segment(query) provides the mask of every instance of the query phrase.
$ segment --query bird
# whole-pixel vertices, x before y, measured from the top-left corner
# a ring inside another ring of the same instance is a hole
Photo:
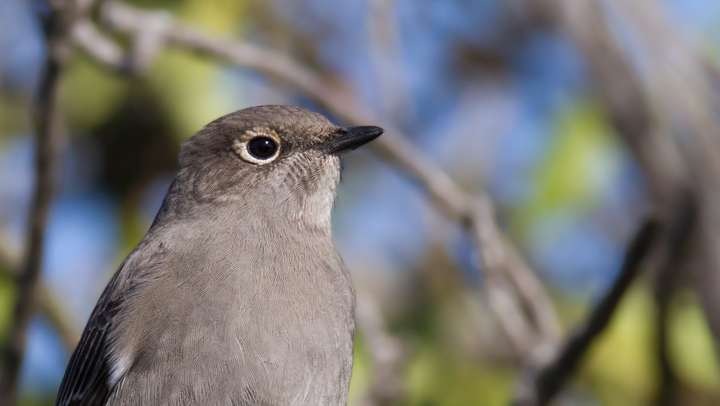
[[[268,105],[246,108],[214,120],[182,144],[176,175],[148,232],[120,266],[101,295],[67,367],[57,397],[56,406],[175,406],[208,405],[259,406],[346,405],[353,361],[355,292],[349,272],[334,243],[331,230],[331,213],[340,176],[342,155],[381,136],[385,130],[376,126],[338,127],[320,114],[299,107]]]

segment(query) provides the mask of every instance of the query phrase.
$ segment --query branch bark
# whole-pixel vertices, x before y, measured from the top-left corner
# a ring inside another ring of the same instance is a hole
[[[690,175],[687,188],[692,188],[696,198],[700,217],[693,237],[700,249],[691,251],[693,256],[682,261],[695,263],[693,287],[699,294],[709,324],[716,341],[720,341],[720,301],[716,292],[720,284],[720,253],[717,248],[720,241],[720,120],[716,114],[720,109],[720,101],[712,90],[715,84],[707,66],[713,64],[691,44],[686,43],[670,24],[657,3],[645,0],[635,0],[623,1],[613,0],[610,4],[627,16],[628,21],[638,28],[638,38],[646,44],[644,56],[648,61],[648,71],[643,77],[646,92],[657,104],[668,127],[672,129],[676,146]]]
[[[50,288],[40,281],[40,291],[38,297],[39,302],[38,305],[39,309],[42,314],[58,333],[66,348],[71,349],[75,347],[79,340],[81,333],[76,327],[71,314],[64,304]],[[0,277],[6,278],[15,281],[20,273],[20,259],[18,255],[10,249],[6,240],[0,234]]]
[[[518,398],[515,404],[519,406],[545,406],[560,390],[565,383],[573,374],[592,343],[606,327],[625,293],[638,274],[644,261],[657,239],[660,227],[659,223],[655,220],[647,220],[639,230],[629,246],[619,275],[613,286],[605,295],[594,310],[585,325],[572,334],[560,352],[555,361],[541,369],[537,375],[530,373],[526,378],[525,387],[520,389]]]
[[[44,23],[46,41],[48,54],[40,81],[33,117],[36,147],[36,173],[35,186],[26,238],[25,249],[19,274],[16,278],[17,284],[17,298],[14,308],[9,340],[2,347],[2,362],[0,374],[0,405],[13,406],[17,403],[19,372],[24,357],[29,323],[35,311],[38,294],[39,281],[42,266],[46,224],[54,190],[54,175],[53,171],[62,136],[58,118],[56,102],[58,85],[63,64],[67,57],[69,31],[78,12],[87,11],[91,5],[88,1],[76,1],[50,2],[50,14]]]
[[[400,379],[401,368],[404,364],[409,349],[398,338],[387,333],[387,327],[379,305],[371,293],[358,289],[357,296],[356,317],[360,333],[365,337],[372,364],[372,384],[369,392],[360,403],[361,406],[380,406],[396,404],[404,398],[405,392]]]
[[[661,380],[656,401],[657,406],[670,406],[676,404],[677,386],[678,381],[671,364],[669,357],[670,350],[668,341],[669,325],[669,308],[673,294],[677,288],[679,277],[683,275],[680,271],[682,262],[687,255],[692,234],[697,230],[696,225],[698,218],[698,207],[692,194],[688,192],[683,195],[678,205],[679,211],[659,251],[664,253],[657,276],[655,295],[657,310],[656,320],[657,354]]]
[[[640,0],[531,0],[528,4],[533,6],[537,20],[550,25],[573,40],[586,57],[599,95],[619,136],[624,140],[642,169],[660,217],[666,225],[663,246],[656,258],[660,328],[664,328],[667,297],[672,285],[682,282],[688,275],[680,275],[680,264],[689,261],[702,264],[694,280],[716,339],[720,336],[720,318],[716,317],[720,306],[715,293],[720,282],[717,249],[720,199],[718,185],[720,178],[717,167],[719,125],[713,111],[718,111],[717,102],[710,97],[709,61],[682,42],[672,28],[663,21],[657,3]],[[640,51],[634,48],[634,57],[644,57],[647,67],[642,73],[633,65],[608,21],[608,6],[617,11],[614,25],[631,22],[634,31],[640,32]],[[671,380],[672,371],[662,348],[658,352],[665,378]],[[698,222],[689,220],[684,213],[696,213],[704,219]],[[680,251],[691,240],[702,249]],[[665,332],[658,331],[663,339]]]

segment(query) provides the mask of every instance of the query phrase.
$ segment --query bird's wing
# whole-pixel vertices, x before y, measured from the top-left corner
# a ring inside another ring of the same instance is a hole
[[[108,334],[121,302],[120,295],[115,294],[119,283],[119,271],[111,280],[99,300],[82,335],[79,343],[72,355],[59,390],[56,406],[104,406],[112,391],[109,381],[110,367],[107,349],[107,342]]]

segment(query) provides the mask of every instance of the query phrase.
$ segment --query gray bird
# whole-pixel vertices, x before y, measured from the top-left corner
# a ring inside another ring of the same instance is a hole
[[[355,294],[349,273],[332,240],[330,218],[340,174],[340,156],[380,136],[384,131],[377,127],[339,128],[320,115],[298,107],[261,106],[241,110],[213,121],[183,144],[177,174],[148,233],[119,268],[100,297],[64,375],[56,405],[65,406],[245,405],[249,406],[346,405],[353,358]]]

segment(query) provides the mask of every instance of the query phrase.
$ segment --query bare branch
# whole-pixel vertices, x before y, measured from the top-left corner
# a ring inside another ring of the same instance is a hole
[[[612,32],[603,6],[596,0],[579,1],[573,0],[531,0],[528,4],[533,7],[538,20],[551,25],[563,32],[577,44],[584,54],[594,77],[597,91],[619,136],[626,142],[644,172],[658,211],[658,217],[671,226],[664,230],[661,240],[665,249],[659,249],[657,263],[661,269],[660,274],[674,271],[679,260],[675,249],[665,241],[674,241],[674,245],[683,245],[690,235],[689,231],[678,234],[682,228],[674,225],[685,222],[684,212],[695,210],[690,179],[684,157],[668,128],[654,115],[647,99],[647,89],[639,74],[629,62]],[[561,368],[550,379],[539,377],[536,386],[544,388],[545,395],[535,387],[529,390],[538,392],[529,404],[542,404],[558,391],[570,372]],[[568,356],[563,351],[554,365],[563,365],[561,360]],[[520,385],[527,390],[528,381]],[[520,399],[528,399],[521,394]]]
[[[91,21],[86,19],[78,22],[72,27],[72,39],[75,44],[99,62],[121,72],[124,68],[126,60],[124,50],[118,45],[110,39],[104,36]]]
[[[71,313],[52,289],[45,285],[41,285],[38,305],[43,315],[54,328],[67,349],[71,351],[74,350],[80,339],[82,331],[78,329],[74,319]]]
[[[550,299],[542,285],[521,257],[517,250],[499,228],[495,220],[494,206],[490,198],[486,194],[482,194],[478,197],[471,226],[474,231],[479,249],[482,253],[486,272],[497,274],[497,278],[504,276],[514,287],[508,291],[517,291],[519,304],[530,311],[529,317],[537,337],[532,348],[527,349],[533,353],[526,353],[534,359],[534,362],[539,362],[553,355],[560,336],[560,325]]]
[[[515,349],[522,359],[533,355],[535,348],[540,348],[544,342],[550,341],[554,343],[559,333],[559,327],[553,311],[550,322],[552,325],[541,327],[539,333],[534,327],[533,323],[539,320],[539,314],[544,314],[545,310],[533,310],[533,320],[528,320],[523,311],[523,300],[519,298],[517,293],[528,293],[527,290],[516,291],[511,284],[525,287],[535,285],[536,279],[526,277],[532,273],[526,272],[525,264],[515,255],[511,256],[510,253],[517,253],[514,249],[510,249],[506,239],[501,233],[495,222],[493,205],[488,197],[483,195],[479,198],[471,217],[472,221],[469,225],[470,231],[473,235],[481,253],[490,288],[488,292],[489,304],[496,314],[501,315],[499,320]],[[524,297],[525,303],[534,309],[532,301],[544,300],[544,289],[540,295],[532,298]],[[542,332],[549,332],[548,336],[542,337]]]
[[[716,341],[720,340],[720,301],[716,292],[720,284],[720,252],[717,248],[720,237],[720,158],[720,121],[716,113],[720,110],[720,103],[713,89],[713,78],[709,76],[707,66],[710,62],[691,44],[687,44],[677,33],[664,15],[658,3],[644,0],[620,1],[615,0],[610,3],[624,12],[631,23],[636,26],[640,39],[646,43],[644,56],[648,59],[648,73],[643,76],[646,92],[662,111],[666,125],[672,129],[677,149],[690,176],[686,186],[696,194],[701,220],[697,224],[694,239],[701,249],[692,251],[694,258],[685,258],[685,262],[693,262],[698,269],[692,280],[694,289],[698,292],[709,324]]]
[[[7,273],[8,276],[14,279],[16,274],[16,270],[19,269],[19,264],[21,260],[20,255],[17,251],[13,249],[11,241],[5,233],[0,232],[0,272]]]
[[[670,361],[669,324],[669,309],[672,290],[672,283],[671,272],[658,279],[659,286],[655,296],[657,309],[655,333],[657,342],[656,354],[660,371],[660,382],[654,404],[658,406],[671,406],[675,404],[676,400],[676,393],[678,380],[675,374]]]
[[[455,221],[459,222],[476,239],[489,275],[498,275],[487,279],[490,300],[506,330],[524,356],[540,342],[551,342],[555,340],[559,324],[550,300],[535,276],[522,261],[514,248],[512,259],[504,253],[509,241],[502,236],[492,214],[487,215],[487,210],[477,210],[477,199],[462,191],[444,171],[393,126],[383,123],[388,133],[371,145],[379,155],[416,179],[427,191],[437,205]],[[176,47],[240,67],[257,70],[280,82],[298,89],[343,120],[352,124],[378,122],[367,108],[357,103],[345,90],[332,85],[315,72],[282,53],[244,43],[217,38],[177,22],[164,12],[143,11],[118,1],[108,1],[101,8],[103,22],[113,31],[144,41]],[[148,26],[158,27],[151,33],[161,38],[137,36]],[[483,194],[480,199],[486,207],[492,208],[489,198]],[[535,324],[539,325],[540,335],[547,336],[539,340],[533,332]],[[531,321],[521,310],[526,307],[531,309]],[[143,45],[135,41],[134,46]],[[523,287],[516,291],[514,286]]]
[[[659,251],[663,254],[659,268],[655,292],[655,296],[657,307],[657,315],[656,334],[658,339],[657,346],[657,353],[661,375],[661,381],[656,404],[660,406],[670,406],[675,404],[676,386],[678,382],[669,359],[668,325],[670,301],[674,292],[677,288],[677,281],[682,274],[681,270],[682,262],[687,255],[688,247],[698,219],[698,206],[695,201],[693,194],[688,191],[682,195],[677,204],[678,212],[673,221]]]
[[[550,299],[545,289],[538,279],[532,276],[533,272],[523,260],[516,247],[511,244],[506,237],[501,235],[507,251],[507,270],[512,277],[512,281],[519,291],[522,298],[527,302],[526,306],[529,310],[533,321],[539,331],[543,341],[535,348],[533,358],[542,364],[554,356],[561,336],[561,328]]]
[[[525,382],[526,387],[520,389],[520,396],[515,403],[519,406],[544,406],[554,397],[573,373],[589,347],[594,340],[605,328],[624,294],[638,274],[644,260],[648,255],[657,239],[659,232],[659,223],[654,220],[648,220],[639,230],[628,248],[621,271],[611,290],[607,292],[593,312],[585,325],[572,334],[555,361],[541,370],[537,377]]]
[[[398,338],[387,333],[387,328],[378,303],[372,295],[358,288],[357,297],[356,316],[360,333],[365,337],[372,362],[372,384],[370,392],[360,404],[364,406],[379,406],[396,403],[402,400],[405,394],[400,377],[400,369],[403,365],[409,350]]]
[[[79,340],[81,332],[77,329],[71,314],[64,304],[50,288],[40,283],[39,301],[38,306],[43,315],[57,331],[61,339],[67,348],[71,350],[76,346]],[[19,273],[19,259],[15,253],[8,249],[8,245],[0,241],[0,277],[4,277],[15,281]]]
[[[35,311],[42,262],[46,223],[54,189],[54,165],[61,141],[61,130],[59,125],[56,104],[56,95],[62,66],[67,56],[67,41],[72,23],[79,11],[87,11],[91,3],[84,0],[78,3],[71,1],[51,4],[51,13],[45,24],[48,55],[40,82],[33,119],[35,128],[36,156],[36,181],[29,221],[26,244],[20,271],[16,278],[18,293],[14,309],[9,339],[2,349],[2,363],[0,373],[0,404],[11,406],[16,405],[17,397],[19,373],[26,347],[28,325]]]

